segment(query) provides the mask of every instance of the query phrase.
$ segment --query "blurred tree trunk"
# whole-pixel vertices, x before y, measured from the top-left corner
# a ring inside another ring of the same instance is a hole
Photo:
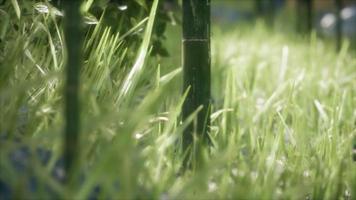
[[[264,0],[255,0],[255,14],[257,18],[261,18],[263,15],[264,11],[263,7],[263,3],[262,1]]]
[[[197,152],[193,152],[192,143],[196,144],[196,140],[199,143],[207,143],[209,139],[208,135],[210,123],[210,0],[183,0],[183,37],[182,41],[183,49],[183,87],[185,92],[189,87],[189,92],[183,106],[182,115],[184,121],[195,111],[201,106],[204,106],[198,114],[196,121],[188,126],[184,132],[183,137],[183,149],[190,152],[184,162],[184,166],[187,167],[191,161],[192,155],[195,159]]]
[[[267,10],[268,8],[267,15],[267,24],[272,28],[274,27],[275,13],[275,0],[269,0],[268,3]]]
[[[79,158],[79,136],[80,126],[79,91],[79,79],[82,60],[82,34],[81,27],[80,0],[62,1],[65,15],[64,22],[64,33],[67,56],[66,64],[65,101],[65,129],[64,152],[66,178],[66,182],[68,183],[72,182],[75,171]]]
[[[275,12],[275,0],[255,0],[255,15],[257,19],[261,19],[268,25],[273,28],[274,24]]]
[[[336,30],[336,50],[339,51],[340,51],[342,44],[342,23],[341,12],[343,7],[343,3],[342,0],[333,0],[335,1],[336,11],[336,18],[337,18],[335,30]]]
[[[310,34],[313,28],[313,0],[297,0],[297,32],[305,34]]]
[[[356,161],[356,138],[354,137],[353,147],[352,156],[353,157],[353,161]]]

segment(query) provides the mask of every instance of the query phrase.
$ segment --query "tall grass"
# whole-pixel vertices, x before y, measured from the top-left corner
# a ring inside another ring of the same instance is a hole
[[[146,57],[128,92],[117,101],[130,74],[138,60],[142,41],[127,40],[124,33],[114,32],[99,19],[96,25],[86,25],[87,32],[84,41],[83,65],[81,74],[82,88],[81,98],[82,134],[80,142],[82,165],[78,174],[81,178],[78,188],[72,195],[75,199],[87,199],[93,196],[100,198],[205,199],[298,199],[305,198],[320,199],[355,198],[356,176],[355,164],[352,160],[351,151],[355,131],[355,58],[349,51],[345,42],[338,54],[313,35],[307,41],[294,36],[268,32],[261,26],[234,29],[229,32],[222,32],[217,28],[213,30],[212,47],[212,88],[211,141],[213,145],[204,149],[211,154],[201,156],[205,164],[198,170],[180,174],[183,157],[181,146],[183,131],[198,116],[196,111],[185,121],[180,120],[181,110],[186,94],[181,96],[181,73],[179,58],[180,31],[178,27],[172,27],[168,32],[167,46],[171,49],[173,57],[162,59]],[[65,196],[64,186],[57,176],[61,170],[57,163],[62,152],[63,103],[64,69],[63,28],[59,16],[52,13],[39,13],[34,10],[30,18],[20,18],[27,21],[12,21],[0,46],[0,131],[1,135],[0,168],[0,186],[7,185],[17,197],[49,198],[54,196]],[[148,19],[144,18],[131,28],[130,33],[140,35],[148,41],[150,31],[140,32],[140,28],[148,28],[153,19],[153,13]],[[48,162],[43,162],[41,156],[36,156],[39,148],[52,152]],[[23,156],[16,151],[26,146],[32,156]],[[14,166],[22,158],[23,171]],[[9,15],[16,16],[14,9],[6,8]],[[32,180],[36,180],[37,188],[30,187]],[[19,29],[13,27],[15,23],[19,25]]]

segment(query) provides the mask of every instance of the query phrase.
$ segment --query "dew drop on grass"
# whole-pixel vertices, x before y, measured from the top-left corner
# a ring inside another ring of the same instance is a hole
[[[253,172],[252,171],[250,175],[252,180],[255,181],[257,180],[258,176],[258,172],[254,171]]]
[[[232,175],[236,177],[238,175],[238,171],[237,168],[233,168],[231,171]]]
[[[256,99],[256,109],[258,110],[262,110],[265,103],[265,99],[264,98],[260,98],[260,97]]]
[[[84,23],[88,24],[89,25],[95,25],[99,23],[99,21],[94,17],[96,16],[91,15],[87,15],[85,16],[84,17]]]
[[[164,194],[161,194],[159,199],[162,200],[169,200],[170,199],[168,194],[166,193],[162,193]]]
[[[55,15],[58,16],[63,16],[63,13],[55,8],[54,7],[50,7],[42,3],[39,3],[35,5],[34,8],[37,12],[44,14],[47,14],[51,12]]]
[[[309,170],[305,170],[303,173],[303,176],[307,178],[310,177],[310,171]]]
[[[350,191],[346,189],[344,193],[344,195],[345,199],[351,199],[351,192]]]
[[[35,6],[35,9],[40,13],[48,13],[49,11],[48,6],[47,6],[43,4],[39,4]]]
[[[208,192],[213,192],[217,190],[217,184],[214,182],[213,181],[209,181],[208,184]]]
[[[277,197],[280,197],[284,194],[283,193],[282,189],[278,187],[276,190],[276,193]]]
[[[122,5],[118,6],[118,8],[120,11],[124,11],[127,10],[128,6],[126,5]]]
[[[143,136],[143,134],[137,133],[135,135],[135,139],[137,139],[137,140],[142,138]]]

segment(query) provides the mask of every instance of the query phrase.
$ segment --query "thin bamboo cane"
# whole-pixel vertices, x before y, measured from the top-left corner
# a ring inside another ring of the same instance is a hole
[[[79,160],[79,142],[80,122],[79,93],[79,77],[82,61],[81,62],[82,56],[82,36],[81,28],[80,0],[71,0],[69,1],[63,1],[63,6],[65,13],[64,33],[66,49],[67,49],[66,75],[65,90],[65,127],[64,150],[64,156],[66,177],[66,181],[69,185],[73,180],[73,176]]]
[[[310,34],[313,28],[313,0],[297,0],[297,31],[300,33],[305,33]]]
[[[267,23],[270,27],[271,28],[273,29],[274,27],[274,22],[276,13],[275,12],[275,0],[269,0],[268,3],[267,21],[269,23]]]
[[[254,4],[255,8],[255,14],[258,20],[259,19],[263,19],[263,20],[269,27],[273,29],[274,25],[275,11],[275,0],[255,0]]]
[[[262,0],[255,0],[255,16],[256,14],[257,18],[261,18],[263,15],[264,11],[263,7],[263,3]]]
[[[356,138],[354,138],[353,146],[352,150],[352,154],[353,160],[354,161],[356,162]]]
[[[306,2],[307,19],[307,28],[306,26],[307,33],[311,33],[311,32],[313,28],[313,0],[305,0]]]
[[[186,152],[192,144],[194,139],[194,134],[201,141],[205,143],[209,141],[208,136],[210,121],[210,63],[211,65],[210,56],[210,0],[183,0],[183,37],[182,41],[183,49],[183,86],[184,90],[190,89],[185,102],[184,102],[182,114],[183,120],[187,119],[201,104],[203,108],[198,114],[196,122],[190,124],[184,132],[183,137],[183,148]]]
[[[343,4],[342,0],[335,0],[336,12],[336,19],[337,17],[336,26],[336,50],[339,51],[340,51],[342,43],[342,23],[341,12],[343,5]]]

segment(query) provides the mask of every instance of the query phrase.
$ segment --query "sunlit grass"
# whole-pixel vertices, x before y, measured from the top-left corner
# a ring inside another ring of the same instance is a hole
[[[181,107],[184,97],[181,87],[179,27],[168,30],[166,43],[170,50],[171,57],[163,59],[146,56],[150,32],[138,32],[138,28],[153,22],[153,14],[148,19],[144,19],[127,34],[113,32],[99,21],[97,25],[88,26],[85,43],[81,98],[82,113],[81,152],[81,185],[74,195],[79,199],[86,199],[96,191],[99,197],[170,199],[237,199],[302,199],[306,198],[319,199],[355,198],[356,178],[356,169],[351,155],[353,139],[356,133],[355,125],[356,59],[348,50],[347,42],[340,53],[336,53],[332,47],[325,44],[313,35],[309,39],[268,32],[263,26],[247,27],[237,27],[228,32],[213,29],[212,46],[212,81],[213,105],[211,133],[213,146],[207,147],[203,153],[205,159],[201,168],[184,174],[180,172],[183,156],[180,147],[180,138],[187,122],[180,122]],[[1,48],[0,95],[0,133],[13,139],[1,139],[0,164],[0,178],[22,197],[49,197],[48,187],[57,196],[65,196],[63,186],[52,174],[52,170],[58,170],[57,161],[61,156],[63,129],[63,49],[62,28],[53,17],[37,13],[28,25],[23,25],[27,32],[13,31],[7,34]],[[7,156],[19,148],[22,144],[29,147],[33,154],[38,147],[51,151],[52,156],[44,166],[40,158],[33,156],[27,159],[27,169],[19,173]],[[35,191],[29,189],[28,182],[34,176],[40,185]],[[129,34],[141,34],[144,38],[143,42],[128,40]],[[131,79],[129,73],[134,73],[137,68],[140,72]],[[194,120],[195,112],[189,120]]]

